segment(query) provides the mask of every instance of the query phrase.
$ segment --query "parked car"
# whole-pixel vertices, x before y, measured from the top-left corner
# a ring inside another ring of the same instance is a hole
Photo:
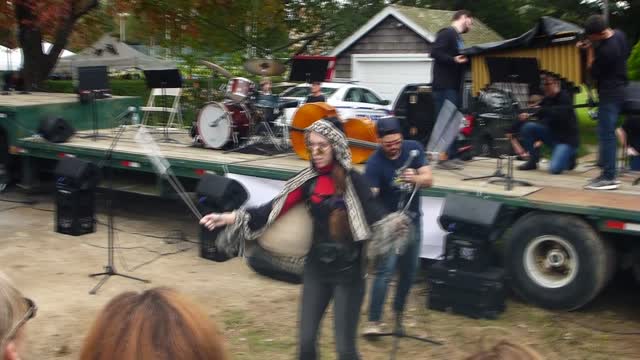
[[[321,85],[321,90],[325,97],[328,104],[336,108],[341,118],[364,117],[369,118],[375,121],[381,117],[387,116],[391,113],[390,108],[390,102],[381,98],[377,93],[370,88],[350,83],[341,83],[323,82]],[[280,95],[280,101],[283,102],[297,100],[300,106],[305,102],[307,96],[310,95],[310,84],[301,84],[283,91]],[[283,110],[283,114],[279,120],[290,125],[297,108],[289,108]]]

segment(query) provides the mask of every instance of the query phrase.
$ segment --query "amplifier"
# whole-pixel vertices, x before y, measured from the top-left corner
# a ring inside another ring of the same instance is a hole
[[[447,311],[473,318],[496,319],[506,309],[506,294],[504,282],[504,271],[500,268],[491,267],[484,271],[478,272],[464,271],[447,267],[443,261],[438,261],[428,270],[428,279],[429,291],[427,308],[439,311]]]
[[[454,194],[448,194],[445,201],[441,214],[438,219],[441,226],[445,231],[460,234],[465,234],[477,236],[491,236],[495,229],[500,228],[499,224],[505,220],[502,203],[497,202],[476,197]]]
[[[475,237],[466,235],[458,235],[455,233],[449,233],[445,239],[445,262],[448,267],[468,271],[483,271],[488,268],[491,260],[491,243],[487,238],[479,239]]]
[[[55,231],[59,233],[76,236],[82,235],[95,232],[95,194],[94,190],[79,190],[72,188],[58,186],[56,190]]]

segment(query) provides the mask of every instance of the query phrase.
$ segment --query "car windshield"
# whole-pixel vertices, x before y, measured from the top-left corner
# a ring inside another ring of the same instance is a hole
[[[285,90],[281,95],[281,97],[298,97],[296,98],[306,97],[310,95],[310,87],[306,86],[298,86]],[[322,87],[321,91],[325,97],[329,97],[338,90],[338,88]]]

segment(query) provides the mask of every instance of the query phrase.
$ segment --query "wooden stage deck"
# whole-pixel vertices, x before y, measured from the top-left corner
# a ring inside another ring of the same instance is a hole
[[[589,178],[595,177],[600,171],[588,162],[589,158],[579,160],[579,164],[575,170],[561,175],[551,175],[545,171],[547,164],[542,163],[540,169],[533,171],[514,171],[516,179],[530,182],[532,186],[515,185],[511,191],[506,191],[504,184],[491,184],[486,179],[463,181],[465,177],[492,175],[496,168],[496,159],[479,158],[468,162],[462,171],[450,171],[434,169],[434,191],[448,192],[453,191],[512,199],[521,199],[538,203],[585,208],[611,209],[616,211],[629,212],[635,218],[640,218],[640,185],[632,186],[633,181],[640,173],[630,173],[620,177],[622,184],[618,190],[610,191],[589,191],[582,188]],[[191,146],[191,138],[185,133],[173,133],[169,136],[180,143],[163,143],[161,132],[154,135],[164,156],[170,160],[172,167],[187,169],[192,172],[183,171],[177,175],[188,173],[193,174],[192,170],[201,169],[219,172],[225,170],[230,172],[269,178],[286,179],[309,164],[300,159],[294,153],[269,156],[220,151]],[[20,143],[27,151],[42,152],[72,153],[80,156],[93,154],[94,157],[105,152],[111,144],[112,139],[98,139],[82,138],[82,131],[64,144],[52,144],[38,138],[24,138]],[[127,129],[115,149],[114,159],[138,161],[146,164],[145,152],[133,139],[136,129],[132,127]],[[114,136],[114,129],[101,130],[101,134]],[[363,169],[363,165],[357,165],[356,168]],[[505,160],[503,172],[507,170]]]

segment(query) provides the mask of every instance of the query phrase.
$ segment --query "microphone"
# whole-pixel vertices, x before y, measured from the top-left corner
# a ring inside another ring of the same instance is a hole
[[[418,156],[419,152],[418,150],[414,149],[409,152],[409,156],[408,158],[401,168],[400,168],[397,170],[401,173],[409,167],[414,158]]]
[[[414,149],[409,152],[409,156],[405,162],[401,167],[396,170],[395,175],[396,173],[395,179],[396,185],[402,189],[403,190],[407,190],[409,189],[411,184],[405,183],[400,180],[400,176],[401,177],[403,172],[411,165],[411,163],[416,156],[418,156],[419,152],[418,150]]]

